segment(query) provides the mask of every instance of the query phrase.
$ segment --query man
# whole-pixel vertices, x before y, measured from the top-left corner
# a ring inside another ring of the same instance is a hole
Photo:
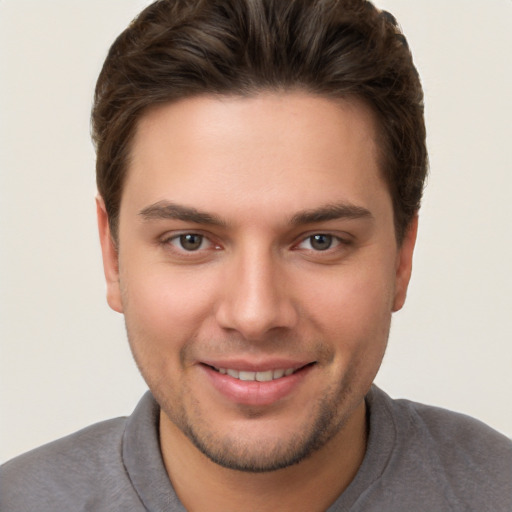
[[[93,136],[97,147],[98,221],[110,307],[124,314],[131,349],[150,390],[130,417],[102,423],[17,458],[2,468],[1,510],[174,510],[205,511],[510,510],[512,506],[512,445],[507,439],[471,418],[405,401],[394,401],[372,384],[386,347],[392,313],[403,306],[410,277],[420,201],[427,167],[421,86],[406,43],[391,16],[362,1],[207,0],[200,2],[165,0],[149,6],[113,44],[98,81],[93,116]]]

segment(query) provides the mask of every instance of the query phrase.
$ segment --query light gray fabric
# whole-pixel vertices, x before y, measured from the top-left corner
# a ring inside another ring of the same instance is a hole
[[[418,512],[475,511],[512,512],[512,442],[476,420],[454,413],[403,400],[393,400],[374,386],[367,398],[370,420],[370,432],[367,452],[361,468],[352,483],[327,512]],[[100,423],[16,458],[0,468],[0,511],[5,512],[123,511],[184,512],[164,469],[158,442],[158,406],[148,392],[128,419],[120,418]]]

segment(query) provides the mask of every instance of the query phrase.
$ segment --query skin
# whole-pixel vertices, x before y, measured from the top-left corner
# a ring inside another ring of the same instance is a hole
[[[160,423],[161,447],[167,471],[182,502],[189,511],[290,510],[324,511],[351,482],[364,456],[366,441],[365,397],[380,366],[387,343],[392,313],[403,306],[410,277],[417,222],[415,218],[400,246],[396,245],[391,198],[379,171],[374,118],[370,110],[357,101],[336,101],[298,92],[260,94],[253,97],[194,97],[154,108],[142,117],[137,129],[120,209],[118,244],[112,242],[104,205],[98,197],[98,218],[109,305],[124,314],[131,348],[144,378],[162,408]],[[283,390],[274,384],[234,383],[211,368],[266,369],[282,365],[300,368]]]

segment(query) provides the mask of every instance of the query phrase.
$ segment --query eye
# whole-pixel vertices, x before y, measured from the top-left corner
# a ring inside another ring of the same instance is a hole
[[[327,234],[319,233],[310,236],[303,240],[299,245],[300,248],[312,250],[317,251],[325,251],[334,247],[338,245],[340,241],[337,237]]]
[[[212,244],[204,236],[196,233],[186,233],[173,237],[168,242],[179,249],[189,252],[197,251],[208,247]]]

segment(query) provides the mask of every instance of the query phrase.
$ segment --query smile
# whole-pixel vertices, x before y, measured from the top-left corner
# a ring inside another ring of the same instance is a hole
[[[293,368],[269,370],[265,371],[240,371],[235,369],[217,368],[213,367],[213,369],[217,371],[221,374],[229,376],[242,381],[250,381],[267,382],[291,375],[298,370]]]
[[[234,403],[255,406],[263,406],[272,404],[288,396],[299,388],[300,384],[306,379],[312,369],[316,365],[316,361],[308,363],[297,363],[281,361],[272,363],[268,361],[260,364],[259,369],[256,362],[253,367],[246,361],[229,361],[219,362],[215,365],[210,362],[203,362],[199,365],[205,370],[205,374],[213,386],[224,398]]]

